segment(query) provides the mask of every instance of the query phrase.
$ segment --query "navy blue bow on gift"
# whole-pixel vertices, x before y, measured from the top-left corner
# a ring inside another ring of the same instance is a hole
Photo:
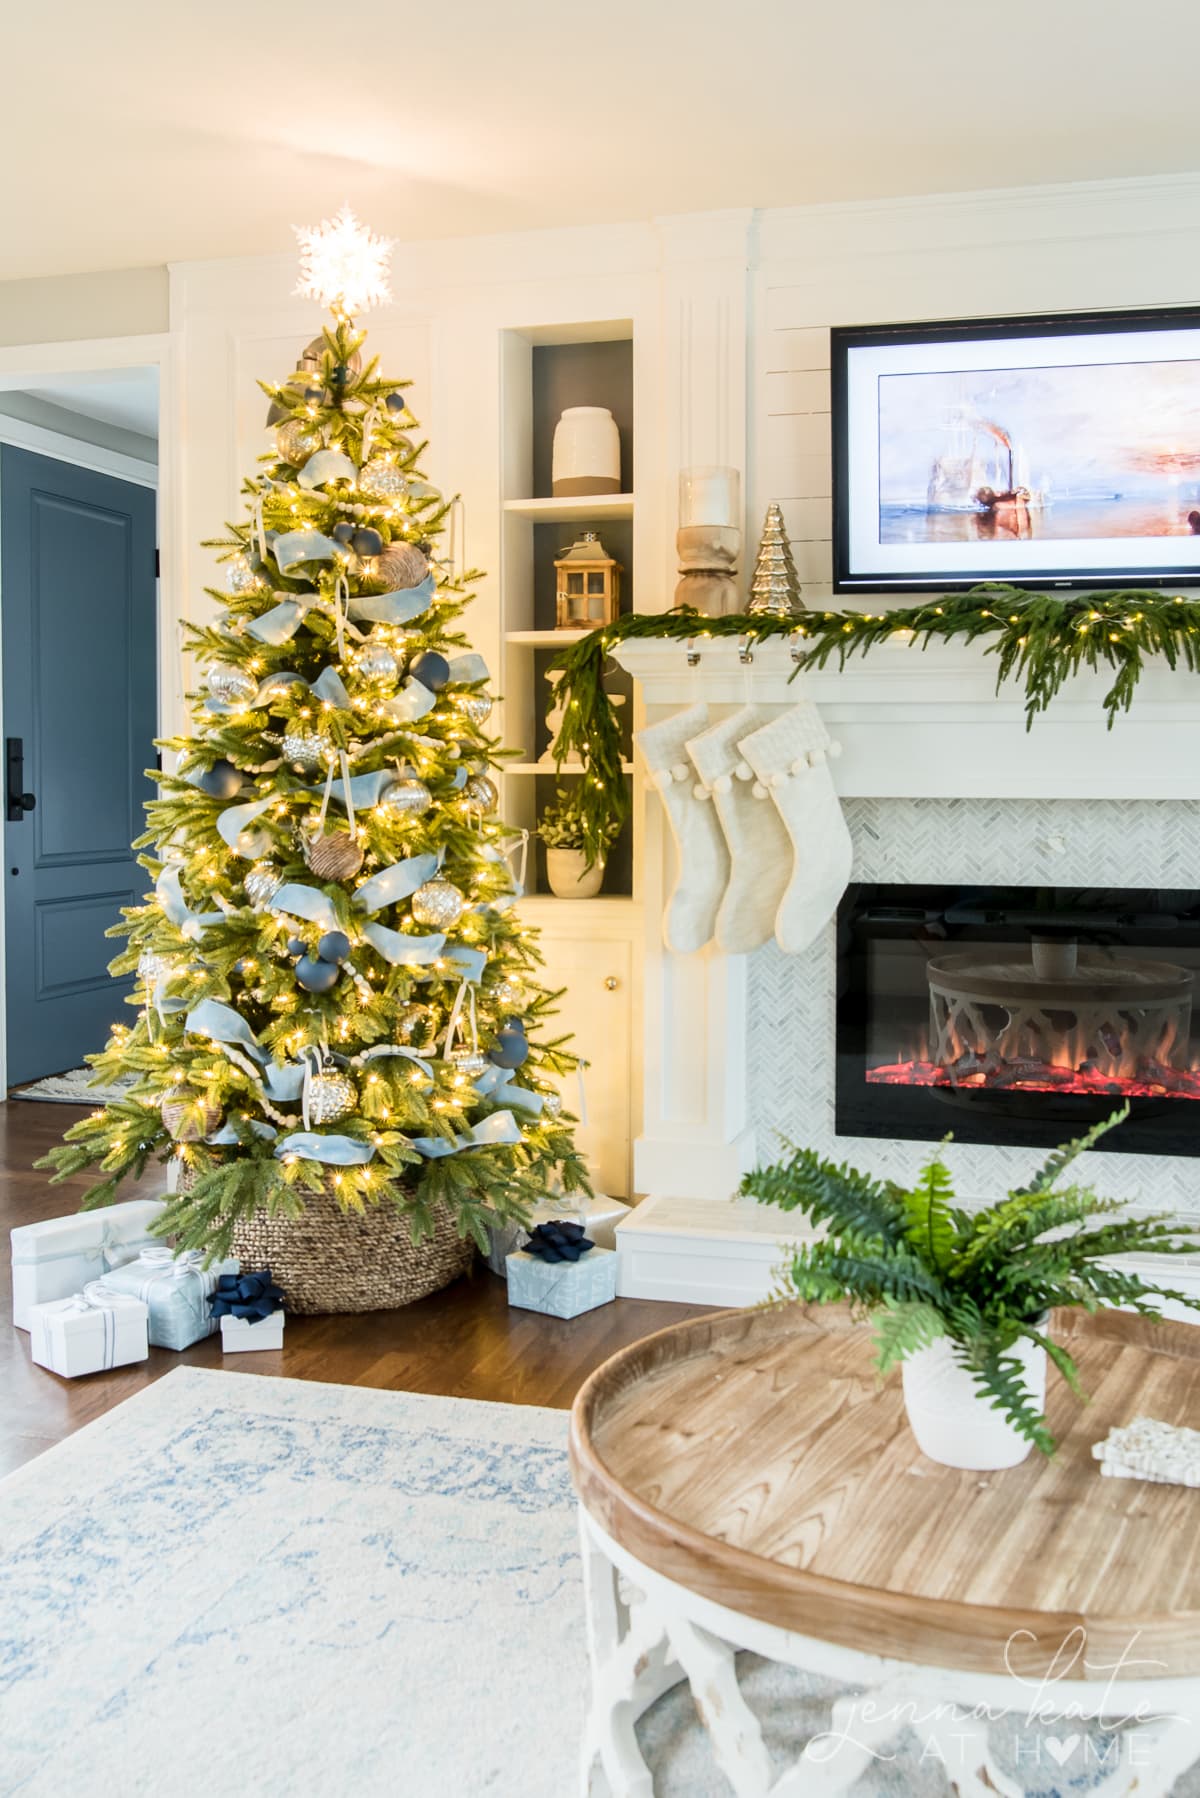
[[[536,1226],[525,1246],[526,1252],[548,1262],[577,1261],[596,1245],[585,1235],[583,1226],[573,1221],[550,1221]]]
[[[210,1301],[212,1317],[216,1320],[226,1316],[260,1321],[282,1307],[284,1295],[281,1289],[272,1283],[271,1268],[267,1267],[256,1273],[228,1274],[219,1276],[215,1291]]]

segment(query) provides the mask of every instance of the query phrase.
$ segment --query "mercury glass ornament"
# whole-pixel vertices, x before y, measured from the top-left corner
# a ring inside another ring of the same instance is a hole
[[[256,591],[262,586],[261,575],[253,568],[246,556],[238,555],[225,565],[225,587],[228,592],[237,595]]]
[[[256,908],[265,908],[272,900],[282,883],[281,877],[269,862],[257,862],[244,876],[243,885],[245,893],[252,906]]]
[[[418,887],[412,898],[412,916],[417,922],[432,929],[444,931],[452,927],[461,917],[466,901],[459,889],[445,879],[437,878]]]
[[[458,711],[479,729],[488,721],[493,708],[493,699],[489,694],[481,693],[462,696],[457,702]]]
[[[395,682],[399,673],[399,663],[391,648],[382,643],[367,642],[354,656],[353,663],[356,672],[364,679],[384,683]]]
[[[407,478],[393,461],[385,457],[375,457],[366,463],[359,473],[357,485],[360,491],[376,499],[390,503],[404,496],[407,486]]]
[[[322,447],[322,435],[319,429],[304,419],[293,417],[275,429],[275,446],[281,461],[295,467],[301,467],[308,458]]]
[[[563,1107],[563,1101],[561,1096],[557,1091],[544,1094],[543,1112],[550,1117],[557,1117],[561,1114]]]
[[[307,1086],[307,1112],[311,1124],[318,1125],[335,1122],[353,1113],[358,1105],[358,1092],[355,1083],[342,1071],[330,1066],[310,1076]]]
[[[510,1014],[519,1014],[524,1011],[527,1001],[527,994],[522,982],[512,975],[505,975],[488,997],[498,1009]]]
[[[485,1072],[490,1064],[487,1055],[475,1047],[461,1043],[450,1050],[448,1058],[459,1074],[473,1078]]]
[[[497,788],[491,779],[485,774],[475,774],[468,779],[462,795],[463,808],[478,814],[489,812],[497,806],[499,797]]]
[[[294,671],[282,670],[267,676],[263,681],[258,691],[263,701],[276,701],[284,696],[291,687],[308,685],[303,676]]]
[[[258,683],[248,671],[239,667],[217,665],[209,670],[207,678],[208,691],[212,697],[225,704],[238,705],[249,703],[258,690]]]
[[[331,758],[332,750],[328,739],[316,732],[294,731],[283,734],[281,746],[282,758],[299,771],[309,771],[325,767]]]
[[[397,817],[416,817],[427,811],[432,803],[432,795],[427,785],[414,775],[406,774],[401,776],[384,791],[378,803],[380,809]]]

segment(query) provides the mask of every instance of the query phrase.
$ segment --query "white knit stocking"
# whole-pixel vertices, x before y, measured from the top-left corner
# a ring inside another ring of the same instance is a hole
[[[711,795],[730,854],[730,874],[716,919],[716,942],[726,953],[748,953],[768,940],[774,928],[776,913],[793,864],[787,832],[774,809],[755,800],[751,790],[753,770],[739,753],[739,740],[765,726],[776,714],[776,708],[751,704],[686,743],[687,751],[699,777],[698,789]]]
[[[729,857],[724,838],[712,807],[694,795],[694,773],[684,748],[688,739],[703,731],[708,721],[707,706],[699,704],[636,733],[636,741],[660,793],[676,845],[678,866],[675,885],[664,910],[664,940],[671,951],[688,954],[703,947],[712,937],[719,905],[729,876]]]
[[[740,751],[757,776],[753,790],[761,806],[778,814],[794,849],[794,871],[781,900],[775,922],[775,935],[783,951],[795,955],[808,947],[835,912],[851,874],[852,844],[826,760],[841,748],[831,740],[813,703],[801,702],[740,741]]]

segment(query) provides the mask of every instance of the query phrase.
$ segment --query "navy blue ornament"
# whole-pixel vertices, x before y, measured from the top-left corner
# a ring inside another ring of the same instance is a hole
[[[387,395],[385,402],[386,409],[392,413],[400,413],[405,409],[406,403],[404,396],[398,392],[394,392]]]
[[[383,548],[383,539],[381,533],[373,527],[360,527],[354,530],[350,543],[359,556],[369,558],[379,555]]]
[[[196,778],[196,785],[206,794],[222,799],[229,799],[239,792],[242,784],[242,773],[236,766],[226,759],[220,759],[210,769]]]
[[[307,954],[307,944],[296,936],[288,940],[288,951],[294,956],[301,956]]]
[[[330,385],[336,388],[343,387],[349,382],[351,371],[346,363],[336,363],[332,369],[330,377]]]
[[[332,528],[331,535],[334,541],[344,546],[350,545],[356,533],[356,527],[348,521],[341,521]]]
[[[340,969],[336,963],[328,963],[320,959],[305,955],[296,964],[296,976],[299,984],[307,990],[314,993],[323,993],[329,991],[336,983],[340,974]]]
[[[324,390],[319,387],[308,386],[304,391],[304,396],[305,401],[311,404],[319,404],[324,398]]]
[[[530,1052],[528,1043],[522,1030],[505,1026],[497,1035],[495,1042],[488,1051],[489,1058],[494,1065],[506,1070],[516,1070],[527,1060]]]
[[[350,947],[349,939],[343,932],[335,930],[325,933],[319,940],[317,948],[318,955],[323,961],[338,964],[348,956]]]
[[[436,651],[423,651],[409,665],[408,672],[431,692],[439,692],[450,680],[450,668],[447,659]]]

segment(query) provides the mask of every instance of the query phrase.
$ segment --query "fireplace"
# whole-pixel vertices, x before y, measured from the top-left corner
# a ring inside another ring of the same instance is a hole
[[[1200,890],[858,884],[848,889],[838,916],[836,1126],[838,1135],[935,1140],[948,1133],[965,1142],[1050,1147],[1129,1102],[1130,1118],[1099,1145],[1108,1150],[1160,1155],[1200,1154]]]

